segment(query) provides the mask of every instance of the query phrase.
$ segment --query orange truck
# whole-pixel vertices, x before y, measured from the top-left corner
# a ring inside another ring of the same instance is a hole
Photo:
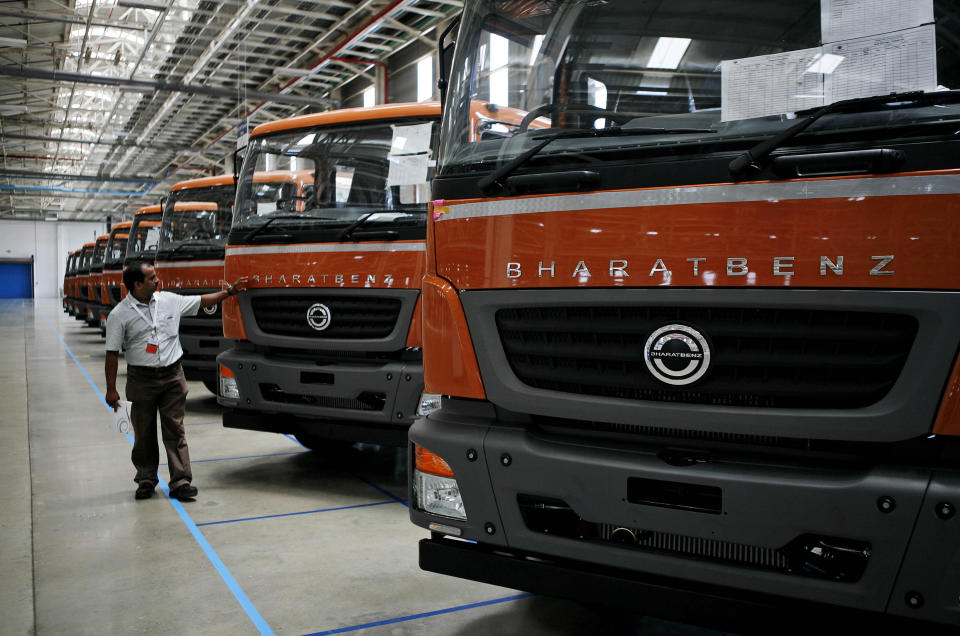
[[[159,205],[153,205],[136,209],[129,233],[123,263],[123,269],[135,261],[142,261],[147,263],[154,264],[158,244],[160,236],[160,228],[163,208]],[[128,292],[125,286],[121,285],[121,299],[125,298]]]
[[[107,245],[110,239],[110,235],[106,234],[98,237],[95,242],[87,278],[87,308],[85,320],[88,326],[100,328],[101,335],[105,335],[105,328],[106,316],[108,308],[102,303],[102,274]]]
[[[424,272],[424,243],[433,143],[441,110],[435,102],[340,110],[302,116],[258,126],[253,132],[238,182],[236,211],[226,250],[225,279],[232,281],[243,275],[250,278],[249,290],[223,303],[223,331],[235,344],[218,357],[220,380],[218,402],[225,407],[223,426],[293,434],[307,447],[326,451],[356,441],[405,445],[407,429],[414,418],[422,387],[419,316],[420,281]]]
[[[82,250],[74,250],[68,255],[63,286],[64,303],[64,311],[70,315],[73,315],[75,311],[76,293],[76,279],[79,260]]]
[[[420,566],[429,571],[690,621],[694,618],[737,630],[742,621],[829,626],[838,615],[887,626],[922,620],[924,633],[960,625],[960,192],[959,91],[960,51],[940,25],[953,13],[952,3],[936,1],[909,17],[868,2],[821,11],[820,1],[703,3],[585,2],[467,0],[457,36],[427,236],[427,268],[422,291],[426,415],[411,426],[410,520],[432,533],[420,543]],[[487,97],[528,114],[503,135],[471,140],[470,103]],[[548,129],[526,125],[538,117],[551,120]]]
[[[95,246],[95,242],[91,242],[83,245],[80,251],[76,271],[74,287],[75,291],[74,316],[77,320],[87,321],[88,307],[90,303],[89,296],[89,276],[92,259]]]
[[[106,309],[106,314],[122,300],[122,279],[123,265],[126,254],[128,237],[133,223],[129,221],[116,224],[111,230],[109,240],[105,252],[101,284],[101,303]]]
[[[172,186],[164,207],[159,243],[156,255],[156,270],[165,290],[191,295],[205,294],[220,289],[224,264],[224,248],[231,225],[235,194],[234,175],[221,175],[184,181]],[[196,316],[182,318],[180,328],[180,338],[184,353],[181,361],[187,380],[202,381],[211,392],[216,393],[217,379],[216,356],[227,347],[223,334],[221,309],[218,305],[200,310]]]

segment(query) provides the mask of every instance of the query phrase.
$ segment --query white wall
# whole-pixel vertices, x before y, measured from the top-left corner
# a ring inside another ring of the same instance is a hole
[[[7,258],[34,257],[34,298],[56,298],[60,297],[67,256],[72,251],[106,233],[106,223],[87,222],[79,223],[36,221],[2,221],[0,225],[0,257]]]

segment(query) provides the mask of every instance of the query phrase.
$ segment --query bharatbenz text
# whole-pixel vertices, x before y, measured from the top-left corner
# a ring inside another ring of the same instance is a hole
[[[420,542],[420,564],[425,570],[739,632],[788,633],[846,625],[921,634],[960,627],[960,277],[960,51],[955,34],[956,3],[813,0],[786,2],[677,0],[667,3],[620,0],[465,0],[445,96],[422,287],[424,388],[420,417],[410,428],[410,518],[432,534]],[[477,125],[476,116],[510,112]]]

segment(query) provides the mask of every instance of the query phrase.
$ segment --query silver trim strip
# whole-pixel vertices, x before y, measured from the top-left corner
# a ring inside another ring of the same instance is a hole
[[[426,245],[425,241],[402,243],[355,243],[333,244],[308,244],[253,246],[226,246],[228,256],[260,254],[292,254],[317,253],[368,252],[426,252]]]
[[[946,175],[838,179],[674,187],[551,196],[540,196],[458,204],[448,204],[450,212],[439,217],[437,221],[535,213],[714,203],[773,202],[783,200],[947,194],[960,194],[960,174]]]
[[[224,260],[205,260],[203,261],[179,261],[175,262],[157,261],[156,265],[163,269],[172,268],[195,267],[207,267],[224,266]]]

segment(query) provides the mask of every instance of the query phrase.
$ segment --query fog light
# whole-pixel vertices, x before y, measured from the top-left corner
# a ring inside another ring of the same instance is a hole
[[[418,509],[428,513],[458,520],[466,520],[467,516],[457,482],[452,471],[447,463],[437,455],[425,449],[415,445],[414,450],[415,457],[414,484],[415,503]]]
[[[415,470],[415,490],[418,508],[425,512],[454,519],[465,520],[467,518],[456,479],[427,474]]]
[[[239,388],[233,373],[230,369],[222,365],[219,365],[219,382],[220,396],[227,399],[231,399],[240,400]]]
[[[441,409],[441,395],[432,393],[422,393],[420,399],[417,411],[417,414],[421,416],[426,416]]]

